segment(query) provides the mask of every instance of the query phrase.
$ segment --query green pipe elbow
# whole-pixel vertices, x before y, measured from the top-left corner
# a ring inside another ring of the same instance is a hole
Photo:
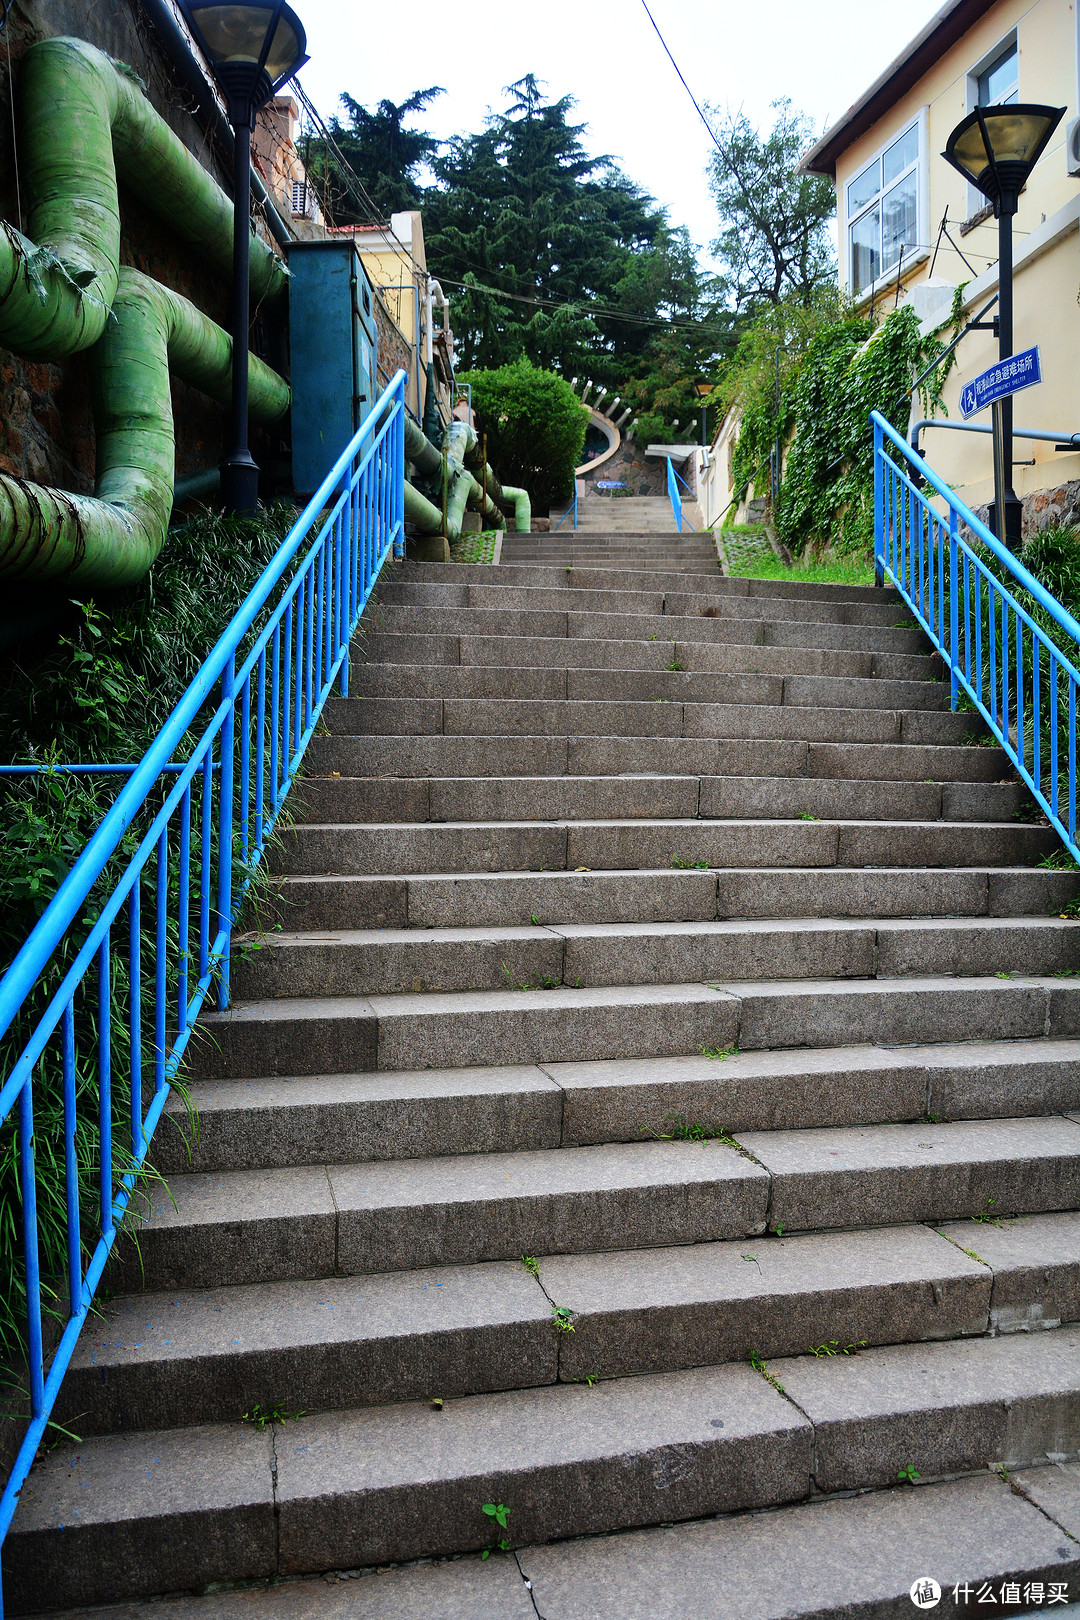
[[[531,532],[531,502],[528,493],[525,489],[511,487],[504,485],[501,490],[505,503],[513,508],[514,516],[514,526],[516,532]]]
[[[404,422],[404,448],[406,460],[413,466],[421,477],[429,480],[437,477],[441,471],[443,463],[442,455],[433,443],[428,439],[423,431],[410,417],[406,416]]]
[[[404,486],[404,519],[421,535],[441,535],[443,531],[443,519],[441,510],[428,500],[406,479]]]
[[[20,112],[30,204],[27,237],[6,224],[0,232],[0,343],[27,357],[58,359],[94,345],[105,329],[118,281],[120,233],[116,180],[118,173],[145,205],[224,273],[232,271],[233,203],[154,110],[139,87],[102,52],[83,40],[60,37],[31,45],[20,69]],[[251,234],[251,289],[256,300],[277,295],[286,285],[287,269],[267,245]]]
[[[225,403],[231,391],[231,337],[179,294],[126,267],[120,273],[110,324],[91,354],[93,400],[97,442],[97,478],[94,498],[73,495],[0,474],[0,577],[28,582],[59,581],[73,587],[117,588],[142,578],[161,550],[173,504],[174,447],[170,371]],[[275,421],[289,406],[289,389],[282,379],[252,356],[249,371],[251,413],[256,420]]]

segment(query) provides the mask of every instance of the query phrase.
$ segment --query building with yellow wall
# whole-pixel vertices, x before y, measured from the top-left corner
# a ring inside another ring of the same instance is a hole
[[[1070,433],[1080,431],[1080,128],[1080,30],[1077,6],[1060,0],[950,0],[803,158],[799,168],[836,179],[839,280],[858,311],[887,311],[909,298],[927,331],[948,317],[957,285],[964,284],[963,309],[970,319],[997,291],[997,223],[984,198],[941,156],[952,129],[976,106],[1015,100],[1066,107],[1065,115],[1029,179],[1014,222],[1015,350],[1039,343],[1044,381],[1015,398],[1016,427]],[[1026,526],[1062,511],[1080,521],[1080,452],[1056,453],[1052,443],[1015,439],[1015,489],[1024,500]],[[993,498],[990,436],[929,429],[922,440],[929,463],[974,507]],[[989,330],[966,335],[942,394],[950,421],[960,422],[959,389],[997,358],[997,341]],[[708,518],[714,520],[730,495],[730,448],[738,423],[729,419],[713,447]],[[1075,481],[1077,487],[1055,501],[1051,493]],[[989,412],[973,420],[989,426]]]

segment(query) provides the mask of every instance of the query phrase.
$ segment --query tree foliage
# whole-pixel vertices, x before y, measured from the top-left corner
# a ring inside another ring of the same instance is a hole
[[[544,508],[571,493],[575,466],[580,464],[588,417],[570,386],[557,375],[536,367],[524,355],[502,367],[472,372],[461,379],[470,385],[480,433],[486,434],[488,458],[505,483],[526,487],[535,507]]]
[[[425,110],[434,99],[444,93],[440,86],[414,91],[401,105],[384,98],[372,112],[347,93],[340,98],[347,118],[334,118],[330,129],[342,157],[359,178],[376,208],[388,217],[391,213],[420,207],[423,198],[416,171],[431,163],[442,144],[426,131],[405,128],[406,119]],[[326,178],[328,202],[333,219],[340,224],[367,222],[358,199],[347,184],[335,157],[330,153]]]
[[[792,299],[810,306],[818,292],[835,279],[835,260],[827,227],[835,212],[834,188],[828,177],[795,174],[796,163],[814,133],[808,120],[785,99],[772,103],[776,115],[771,132],[761,136],[742,111],[719,121],[719,147],[711,159],[709,180],[720,218],[721,232],[713,247],[721,263],[720,279],[728,301],[741,312],[752,311],[764,302],[776,306]]]

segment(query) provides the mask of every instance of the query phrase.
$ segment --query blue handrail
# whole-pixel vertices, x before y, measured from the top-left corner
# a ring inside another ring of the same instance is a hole
[[[557,531],[565,520],[568,515],[572,514],[573,519],[572,526],[575,532],[578,526],[578,492],[576,479],[575,478],[573,502],[562,515],[551,532]]]
[[[666,456],[667,468],[667,490],[678,532],[681,533],[683,525],[682,502],[671,458]]]
[[[140,762],[113,768],[129,777],[0,983],[0,1040],[16,1031],[22,1043],[0,1089],[0,1122],[17,1110],[17,1151],[26,1306],[30,1421],[0,1503],[0,1539],[5,1535],[98,1283],[201,1008],[213,988],[219,1011],[228,1007],[232,925],[264,852],[306,747],[333,686],[347,694],[349,643],[386,557],[404,554],[404,372],[398,372],[308,504]],[[34,1077],[44,1070],[63,1099],[67,1265],[63,1283],[41,1276],[34,1160]],[[100,1164],[92,1233],[83,1232],[76,1155],[89,1130],[98,1132]],[[66,1323],[50,1358],[44,1353],[42,1292],[65,1298]],[[43,1010],[32,999],[40,982],[56,980],[63,967],[62,947],[73,955]],[[133,828],[139,837],[135,853],[128,855]],[[153,1093],[144,1113],[143,1081]],[[93,1118],[79,1110],[89,1094]]]
[[[1077,688],[1080,681],[1080,625],[878,412],[871,415],[874,435],[875,577],[893,583],[949,667],[953,710],[962,689],[985,720],[1075,858],[1080,859],[1076,836]],[[1017,588],[1044,609],[1058,632],[1052,637],[1015,598]],[[925,485],[944,503],[944,512],[930,503]]]

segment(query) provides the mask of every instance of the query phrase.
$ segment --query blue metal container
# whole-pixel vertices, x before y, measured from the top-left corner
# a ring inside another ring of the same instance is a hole
[[[288,248],[292,416],[293,481],[297,494],[305,497],[317,489],[339,455],[342,444],[349,441],[366,418],[377,395],[377,340],[372,289],[353,237],[292,242]]]

